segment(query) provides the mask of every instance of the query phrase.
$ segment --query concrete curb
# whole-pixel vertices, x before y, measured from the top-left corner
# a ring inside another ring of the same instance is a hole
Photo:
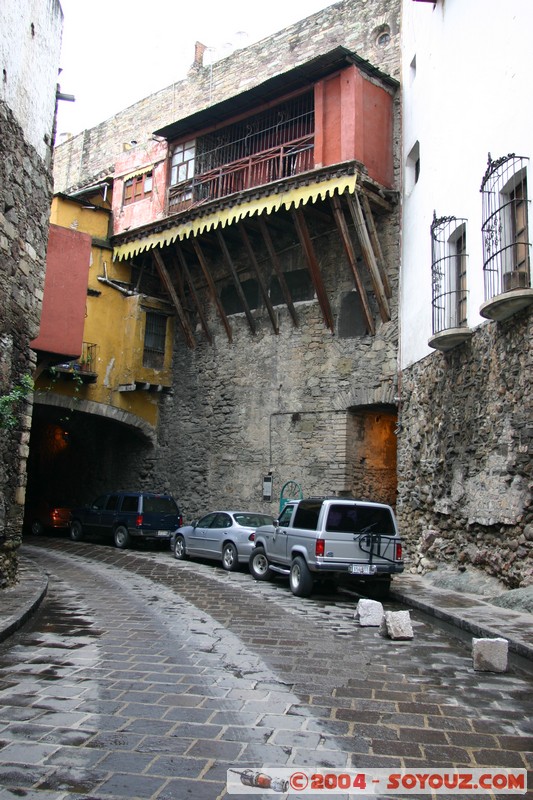
[[[48,577],[34,561],[19,553],[19,562],[18,581],[15,586],[2,590],[0,596],[1,600],[0,615],[0,642],[4,641],[23,625],[31,615],[35,612],[46,595],[48,588]]]
[[[440,589],[412,576],[403,576],[393,582],[390,594],[391,599],[401,602],[469,633],[476,637],[503,638],[509,642],[509,650],[526,659],[533,661],[533,615],[525,612],[516,611],[496,606],[476,596]]]

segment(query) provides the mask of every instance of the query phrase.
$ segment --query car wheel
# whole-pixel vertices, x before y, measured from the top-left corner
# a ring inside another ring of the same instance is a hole
[[[224,544],[222,551],[222,565],[225,570],[230,571],[235,571],[238,567],[238,556],[236,548],[234,544],[230,542]]]
[[[249,559],[249,569],[252,576],[257,580],[262,581],[270,579],[272,575],[272,571],[270,568],[269,563],[264,550],[262,547],[258,546],[253,551]]]
[[[70,531],[70,536],[71,540],[76,541],[81,541],[83,538],[83,528],[81,523],[78,519],[71,522]]]
[[[124,549],[127,548],[130,542],[130,536],[127,529],[124,525],[119,525],[116,529],[114,533],[114,539],[116,547],[120,549]]]
[[[185,560],[187,557],[185,541],[184,536],[178,535],[175,540],[174,547],[174,555],[176,559],[181,560]]]
[[[42,523],[38,520],[34,520],[31,525],[30,529],[32,534],[36,536],[41,536],[44,532],[44,527]]]
[[[297,555],[293,560],[291,566],[289,579],[291,591],[295,596],[304,597],[308,597],[312,593],[313,583],[313,578],[303,557]]]

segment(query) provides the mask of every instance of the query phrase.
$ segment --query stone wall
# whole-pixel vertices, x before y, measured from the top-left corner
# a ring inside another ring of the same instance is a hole
[[[38,332],[44,278],[49,216],[52,187],[50,170],[32,146],[26,142],[23,131],[8,107],[0,101],[0,220],[0,375],[0,394],[8,394],[24,375],[32,375],[34,367],[34,356],[29,348],[29,342]],[[2,431],[0,438],[0,542],[0,588],[14,581],[16,573],[16,550],[20,544],[31,416],[31,404],[17,408],[18,420],[15,428]]]
[[[213,346],[198,336],[196,349],[187,349],[181,340],[175,343],[173,395],[163,400],[153,485],[168,486],[177,497],[187,520],[216,507],[249,507],[275,513],[281,487],[289,479],[300,483],[305,494],[351,493],[360,489],[353,482],[349,441],[353,433],[349,410],[364,405],[392,404],[396,395],[398,218],[395,213],[384,222],[380,231],[394,291],[391,322],[380,323],[375,307],[376,336],[358,335],[348,339],[336,336],[343,295],[353,290],[353,280],[338,234],[333,233],[314,242],[336,324],[335,336],[326,326],[317,300],[296,303],[299,326],[295,327],[285,306],[276,306],[280,334],[275,334],[265,307],[253,311],[258,333],[251,335],[244,313],[229,316],[234,340],[230,343],[211,303],[204,298],[214,339]],[[273,501],[262,504],[262,478],[272,472],[273,481]],[[283,256],[282,268],[291,260],[294,267],[304,267],[302,252],[297,248]],[[262,276],[268,285],[269,274]]]
[[[411,568],[421,573],[443,563],[461,567],[475,566],[498,578],[511,588],[533,584],[533,515],[532,492],[533,416],[533,313],[524,311],[503,323],[485,324],[476,330],[471,341],[445,354],[431,355],[403,372],[401,390],[401,429],[398,455],[400,524],[409,549]]]
[[[175,121],[256,86],[271,77],[295,67],[340,45],[353,51],[391,76],[399,78],[399,16],[400,0],[376,0],[366,3],[343,0],[251,46],[245,48],[214,64],[191,68],[187,77],[141,100],[100,124],[73,137],[56,147],[54,159],[54,179],[56,192],[79,186],[110,173],[117,157],[132,140],[138,141],[140,147],[151,140],[153,132]],[[377,40],[382,32],[390,34],[390,40],[380,45]]]

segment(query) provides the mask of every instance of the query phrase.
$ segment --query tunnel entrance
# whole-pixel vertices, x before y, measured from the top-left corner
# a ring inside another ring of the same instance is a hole
[[[397,488],[397,439],[395,431],[397,424],[397,412],[393,406],[376,406],[349,408],[347,444],[347,471],[351,484],[351,490],[354,497],[390,504],[393,508],[396,504]]]
[[[96,415],[68,409],[35,403],[33,413],[27,469],[26,507],[44,501],[57,505],[71,507],[86,504],[104,490],[138,487],[154,448],[148,440],[133,429],[119,422]]]

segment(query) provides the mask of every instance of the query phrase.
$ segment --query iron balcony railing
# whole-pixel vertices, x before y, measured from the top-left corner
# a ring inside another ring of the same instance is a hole
[[[169,188],[168,213],[177,213],[188,208],[266,184],[310,170],[314,165],[314,135],[310,134],[270,149],[224,165],[203,174],[196,176],[190,181]]]
[[[466,220],[453,217],[436,218],[435,213],[431,229],[432,261],[432,323],[434,335],[443,331],[466,326],[467,320],[467,299],[466,278],[467,274],[466,231]]]
[[[530,258],[531,244],[529,240],[527,182],[527,159],[510,154],[493,162],[489,153],[488,165],[481,187],[483,204],[482,209],[483,263],[486,302],[499,295],[516,289],[531,288],[531,263]]]

